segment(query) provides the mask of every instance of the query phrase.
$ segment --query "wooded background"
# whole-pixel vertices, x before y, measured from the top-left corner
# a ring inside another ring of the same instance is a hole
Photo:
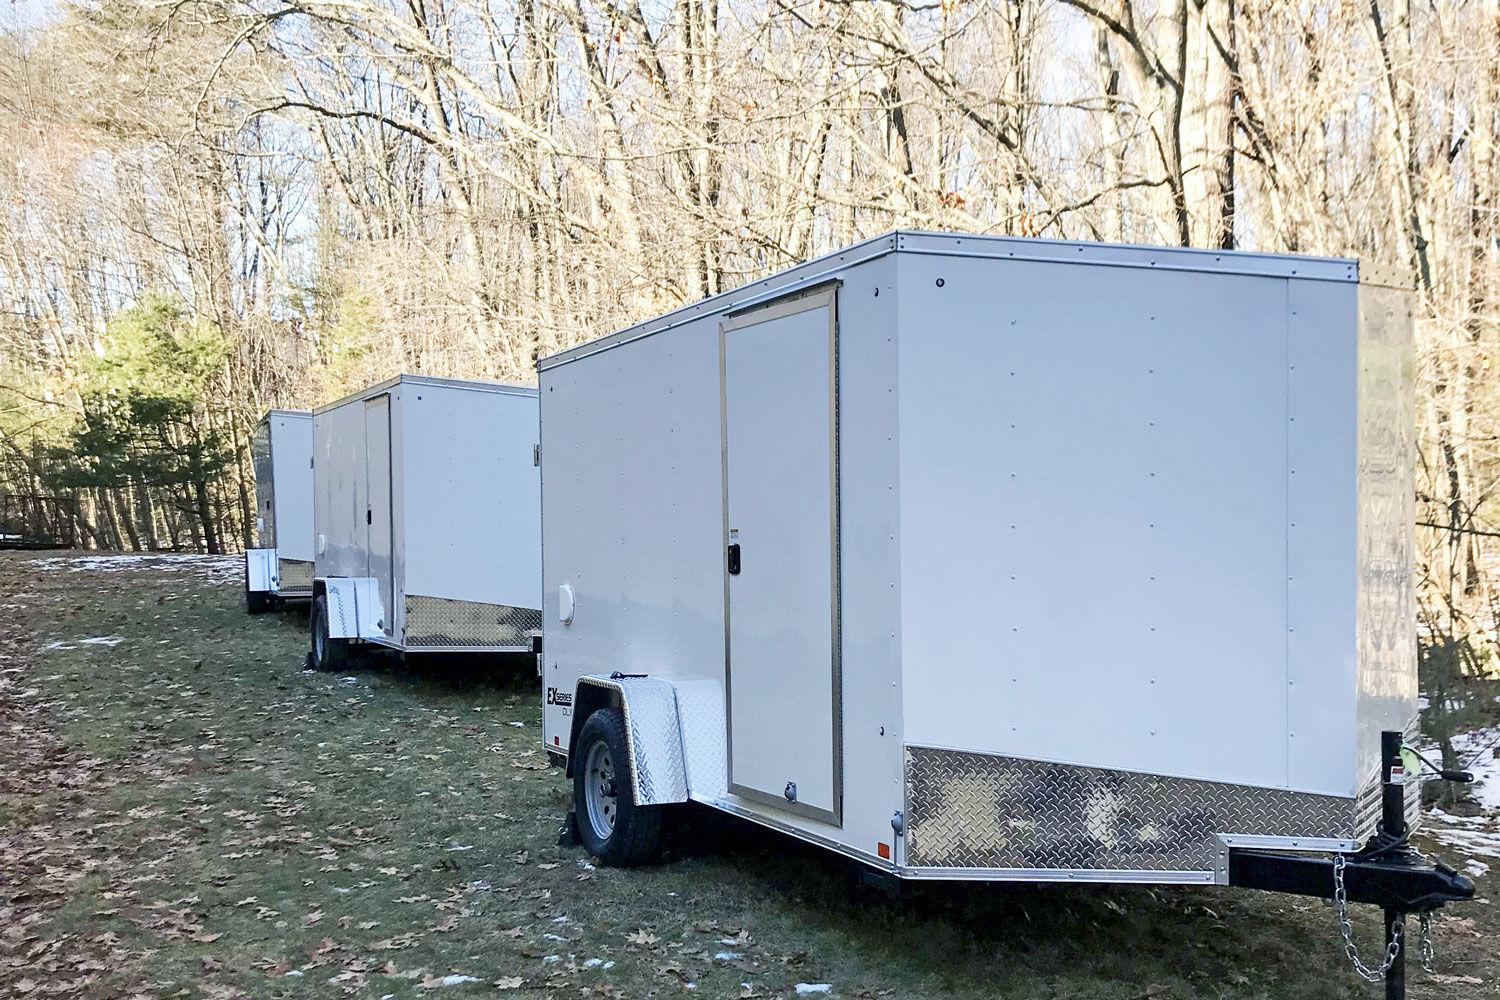
[[[247,542],[253,489],[246,443],[256,420],[270,406],[311,406],[398,371],[530,381],[535,358],[895,226],[1035,236],[1346,255],[1402,268],[1418,290],[1420,319],[1418,519],[1423,619],[1432,636],[1485,639],[1432,647],[1475,668],[1500,619],[1496,504],[1499,380],[1490,373],[1499,313],[1500,0],[213,0],[119,0],[59,5],[11,0],[0,27],[0,493],[76,496],[82,545],[230,550]]]

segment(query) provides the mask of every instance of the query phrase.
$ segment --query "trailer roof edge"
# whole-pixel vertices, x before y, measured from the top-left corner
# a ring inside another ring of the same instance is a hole
[[[784,295],[826,280],[833,272],[892,253],[928,254],[1067,263],[1077,263],[1354,283],[1360,281],[1360,262],[1346,258],[1060,240],[897,229],[832,252],[749,283],[537,360],[537,371],[544,371],[675,327],[707,315],[748,308],[761,301]]]
[[[536,387],[506,383],[406,374],[399,374],[312,409],[312,414],[320,414],[340,406],[386,392],[399,385],[411,385],[461,389],[535,398],[539,393]]]
[[[302,418],[312,418],[312,411],[308,409],[276,408],[272,408],[264,413],[259,422],[264,422],[275,416]]]

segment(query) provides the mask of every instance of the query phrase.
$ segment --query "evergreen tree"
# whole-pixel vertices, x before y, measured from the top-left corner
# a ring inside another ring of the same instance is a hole
[[[234,465],[232,442],[210,417],[207,405],[232,347],[218,329],[191,318],[177,300],[155,295],[118,314],[107,326],[101,354],[84,365],[78,389],[83,413],[67,447],[59,449],[57,486],[131,488],[167,496],[198,526],[206,549],[215,553],[224,551],[212,505],[216,482]]]

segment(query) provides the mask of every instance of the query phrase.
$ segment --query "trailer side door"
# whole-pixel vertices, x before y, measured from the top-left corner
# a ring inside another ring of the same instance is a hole
[[[721,328],[721,364],[725,524],[726,673],[730,790],[735,794],[837,824],[841,815],[840,679],[838,638],[836,372],[836,286],[825,287],[726,319]]]
[[[377,580],[382,606],[381,628],[388,637],[392,635],[395,619],[392,552],[393,548],[391,435],[390,422],[390,396],[384,394],[367,400],[365,406],[365,458],[367,510],[366,516],[368,575]]]

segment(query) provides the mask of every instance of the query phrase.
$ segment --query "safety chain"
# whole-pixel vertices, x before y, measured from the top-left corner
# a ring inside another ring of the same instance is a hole
[[[1435,950],[1432,938],[1432,916],[1430,912],[1424,912],[1419,915],[1419,956],[1422,967],[1426,972],[1431,973],[1435,972],[1434,966]]]
[[[1344,876],[1345,856],[1336,853],[1334,863],[1335,901],[1337,916],[1346,954],[1360,978],[1371,983],[1383,981],[1387,973],[1394,964],[1401,949],[1404,938],[1404,926],[1399,924],[1387,945],[1380,965],[1377,970],[1366,966],[1359,956],[1353,933],[1353,928],[1348,913],[1348,903]],[[1424,913],[1424,933],[1427,924]]]

